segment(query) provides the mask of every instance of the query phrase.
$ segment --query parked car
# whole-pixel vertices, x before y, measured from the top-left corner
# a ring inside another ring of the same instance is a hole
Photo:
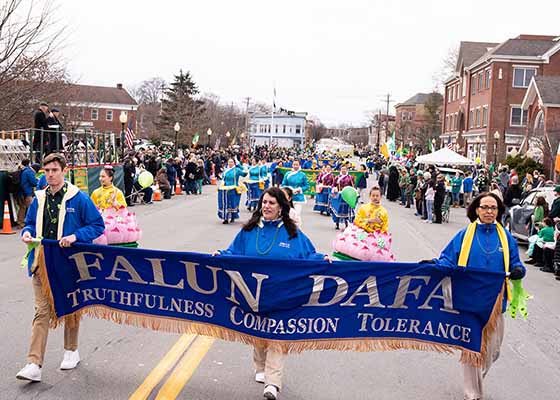
[[[518,203],[508,209],[504,221],[504,225],[516,239],[523,242],[527,242],[529,237],[529,229],[527,229],[527,223],[533,213],[535,200],[537,196],[544,196],[550,208],[555,198],[554,191],[554,186],[545,186],[529,191],[519,202],[514,201],[514,203]]]

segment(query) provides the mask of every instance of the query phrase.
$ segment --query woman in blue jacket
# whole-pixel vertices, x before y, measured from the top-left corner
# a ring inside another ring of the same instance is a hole
[[[503,272],[512,280],[522,279],[525,275],[525,268],[520,260],[518,247],[515,240],[508,231],[504,229],[500,222],[505,211],[505,206],[499,197],[492,193],[483,193],[475,198],[468,208],[467,215],[471,222],[468,227],[460,231],[445,248],[438,259],[433,260],[438,266],[454,270],[464,270],[468,273],[469,268],[483,268],[493,271]],[[506,277],[506,283],[503,290],[502,314],[497,321],[496,329],[492,337],[488,340],[486,356],[481,369],[467,364],[463,364],[464,380],[464,399],[469,400],[483,399],[483,389],[482,381],[494,361],[498,359],[500,349],[504,334],[504,325],[503,312],[505,312],[510,291]]]
[[[213,254],[236,255],[273,258],[322,259],[332,261],[329,257],[317,252],[311,241],[296,225],[289,215],[290,211],[290,205],[284,192],[280,188],[272,187],[264,191],[260,199],[256,210],[249,221],[242,228],[228,248]],[[264,398],[275,400],[281,388],[284,360],[285,354],[262,347],[255,346],[253,354],[256,372],[255,381],[265,384],[264,393]]]
[[[236,165],[233,159],[228,159],[228,166],[223,173],[223,181],[218,190],[218,217],[222,220],[224,225],[234,221],[239,218],[239,206],[241,194],[241,187],[239,184],[239,178],[247,175],[240,165]]]

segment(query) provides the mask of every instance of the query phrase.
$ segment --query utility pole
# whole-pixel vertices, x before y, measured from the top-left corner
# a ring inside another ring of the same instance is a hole
[[[380,140],[381,122],[381,116],[382,114],[381,109],[379,109],[377,123],[377,153],[379,153],[380,149]]]

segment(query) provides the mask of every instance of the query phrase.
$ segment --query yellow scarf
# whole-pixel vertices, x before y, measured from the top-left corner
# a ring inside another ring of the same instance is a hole
[[[469,224],[462,242],[461,249],[459,256],[458,265],[461,267],[466,267],[477,225],[480,222],[476,221]],[[502,249],[504,261],[504,267],[506,274],[509,273],[509,263],[510,259],[509,250],[509,246],[505,230],[502,225],[497,223],[496,226],[498,235]],[[506,292],[508,301],[511,301],[511,290],[508,277],[506,279]]]

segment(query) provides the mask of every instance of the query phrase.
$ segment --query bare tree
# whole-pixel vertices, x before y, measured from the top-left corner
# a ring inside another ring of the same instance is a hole
[[[160,104],[163,93],[167,86],[166,82],[163,78],[159,77],[155,77],[147,80],[142,81],[139,85],[130,89],[131,94],[139,104],[149,105]]]
[[[433,73],[432,79],[434,83],[434,87],[436,91],[443,87],[444,82],[449,78],[455,74],[456,67],[457,61],[459,54],[459,46],[454,46],[449,49],[447,53],[442,60],[440,66],[438,70]]]

